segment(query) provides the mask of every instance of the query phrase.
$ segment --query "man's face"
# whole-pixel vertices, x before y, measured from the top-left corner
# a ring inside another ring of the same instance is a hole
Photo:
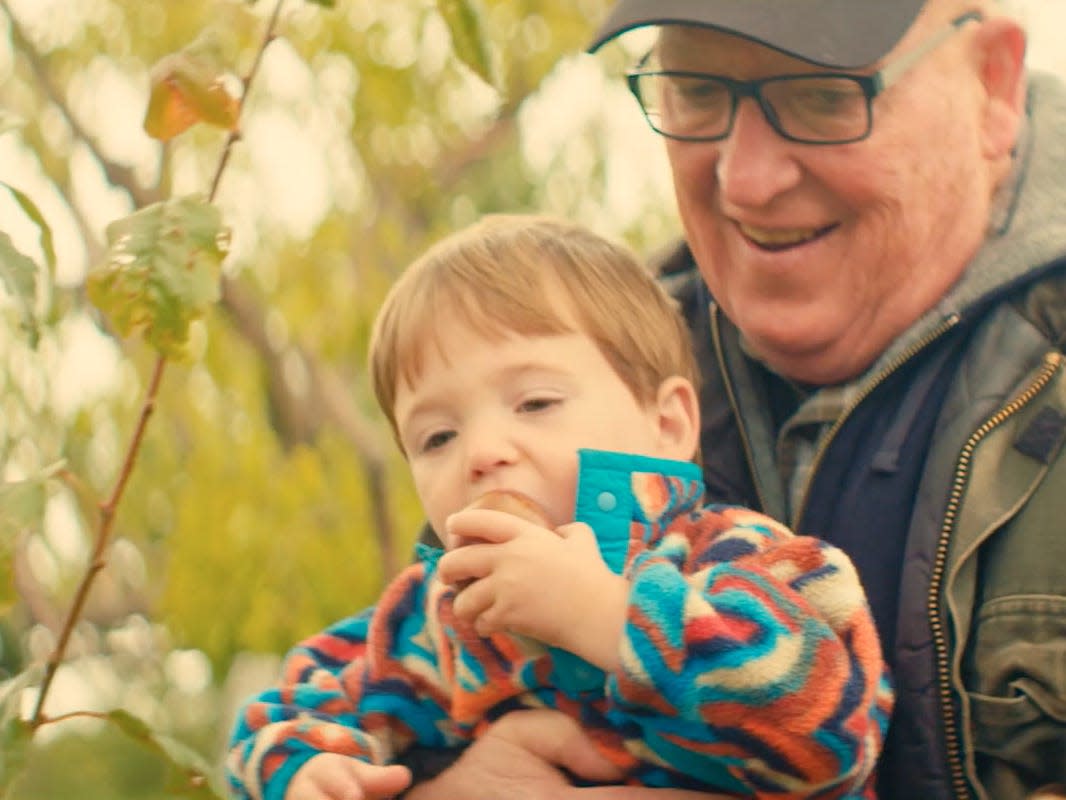
[[[906,328],[939,300],[958,278],[982,241],[988,222],[993,172],[982,150],[983,93],[970,30],[964,29],[919,62],[873,102],[873,131],[866,140],[842,145],[812,145],[786,141],[771,128],[753,99],[741,100],[730,137],[718,142],[666,141],[680,213],[688,241],[707,285],[727,316],[739,327],[753,352],[782,374],[808,383],[827,384],[849,379],[862,372]],[[742,79],[824,71],[747,40],[706,29],[666,25],[657,46],[663,69],[696,71]],[[915,49],[945,22],[922,17],[884,62]]]

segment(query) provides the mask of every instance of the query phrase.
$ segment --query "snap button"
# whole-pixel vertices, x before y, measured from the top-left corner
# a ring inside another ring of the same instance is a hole
[[[600,510],[604,512],[609,512],[614,510],[617,506],[618,502],[616,497],[611,492],[605,491],[599,494],[597,498],[597,505]]]

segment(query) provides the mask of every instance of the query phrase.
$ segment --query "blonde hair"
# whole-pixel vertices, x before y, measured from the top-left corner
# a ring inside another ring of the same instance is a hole
[[[407,268],[390,290],[375,321],[370,340],[369,360],[376,399],[396,433],[394,407],[399,380],[412,386],[421,374],[427,346],[435,346],[443,326],[459,324],[490,340],[510,334],[538,336],[579,332],[589,336],[640,404],[651,404],[664,380],[677,374],[697,385],[697,373],[689,333],[674,301],[628,249],[573,223],[539,215],[492,215],[438,242]]]

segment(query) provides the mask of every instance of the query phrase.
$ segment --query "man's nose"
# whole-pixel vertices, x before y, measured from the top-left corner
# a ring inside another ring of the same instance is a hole
[[[728,206],[740,208],[763,208],[776,197],[796,185],[801,180],[802,170],[794,157],[795,144],[785,139],[771,126],[758,102],[753,98],[742,98],[738,105],[732,129],[728,136],[717,144],[719,152],[716,168],[716,174],[722,198]]]

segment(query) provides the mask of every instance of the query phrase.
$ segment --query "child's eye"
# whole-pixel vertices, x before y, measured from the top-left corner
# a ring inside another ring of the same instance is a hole
[[[420,448],[420,452],[427,452],[441,448],[449,442],[457,433],[452,430],[443,430],[432,433],[424,439]]]
[[[520,403],[518,407],[519,412],[526,413],[533,413],[545,410],[562,402],[561,398],[551,397],[535,397],[524,400]]]

